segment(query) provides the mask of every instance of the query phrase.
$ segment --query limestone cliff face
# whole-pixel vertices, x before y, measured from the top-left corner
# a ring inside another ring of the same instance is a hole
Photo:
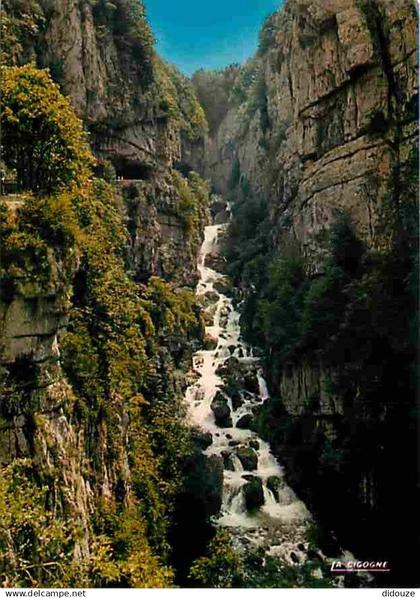
[[[250,65],[256,83],[247,104],[233,105],[213,136],[209,138],[206,171],[220,191],[227,191],[234,161],[238,160],[240,175],[248,180],[253,189],[268,195],[273,223],[279,232],[288,220],[293,224],[289,229],[306,253],[315,250],[314,237],[327,226],[340,208],[348,211],[362,236],[372,245],[381,245],[380,221],[385,200],[394,193],[394,167],[402,168],[416,142],[417,88],[417,57],[416,50],[417,18],[415,4],[409,1],[342,2],[338,0],[323,2],[294,0],[287,2],[272,26],[270,41]]]
[[[253,198],[262,199],[267,208],[271,255],[287,255],[295,250],[303,256],[308,280],[322,280],[325,246],[322,241],[341,214],[347,214],[358,236],[368,248],[392,262],[392,242],[397,233],[393,215],[396,209],[413,201],[412,165],[416,165],[418,122],[417,10],[414,2],[378,0],[288,0],[282,10],[268,21],[262,32],[258,54],[238,71],[227,110],[207,137],[204,170],[217,191],[244,205]],[[352,547],[366,556],[391,555],[401,576],[404,566],[394,548],[401,536],[398,526],[383,527],[399,498],[384,481],[386,465],[396,460],[412,459],[415,449],[405,441],[403,429],[409,428],[410,390],[394,390],[390,367],[405,381],[408,350],[395,351],[389,366],[384,365],[392,353],[383,339],[375,340],[372,330],[362,333],[356,328],[348,333],[354,337],[353,349],[326,355],[320,340],[315,351],[298,345],[294,354],[283,360],[272,346],[267,353],[268,376],[278,414],[277,431],[269,433],[280,458],[288,463],[290,480],[330,527],[343,532],[347,542],[359,538]],[[249,286],[261,279],[253,261],[248,270],[245,294],[254,292]],[[370,378],[381,389],[375,399],[368,399],[367,382]],[[211,105],[198,78],[195,83],[208,113]],[[383,315],[383,329],[392,329],[393,316]],[[344,321],[329,343],[339,338],[346,326]],[[398,412],[394,405],[398,393],[404,395]],[[365,348],[372,347],[369,359],[362,361]],[[345,392],[336,381],[347,377]],[[394,280],[394,296],[402,292]],[[246,317],[252,320],[252,300]],[[406,493],[414,495],[414,483]],[[355,308],[368,312],[368,306]],[[389,336],[397,339],[397,330]]]
[[[146,21],[142,4],[134,0],[119,0],[112,4],[104,0],[83,2],[76,0],[60,0],[53,3],[42,1],[17,5],[10,2],[5,3],[5,19],[11,33],[5,43],[5,63],[20,64],[33,60],[42,68],[48,68],[65,95],[69,96],[76,111],[89,131],[100,174],[111,164],[116,176],[123,180],[120,185],[125,196],[128,187],[138,185],[147,190],[148,201],[137,221],[138,229],[134,234],[140,242],[134,243],[133,268],[140,267],[138,275],[162,273],[167,276],[177,274],[164,262],[169,260],[167,247],[177,246],[178,263],[188,272],[195,271],[195,257],[183,232],[183,224],[176,214],[181,195],[171,183],[175,166],[186,173],[195,165],[188,155],[202,144],[206,123],[203,112],[187,79],[157,56],[153,47],[153,35]],[[191,285],[195,280],[184,276],[182,283]]]
[[[166,112],[159,105],[159,99],[153,86],[154,77],[153,36],[144,20],[140,4],[134,9],[134,3],[119,1],[113,5],[105,2],[79,2],[75,0],[60,0],[53,3],[42,1],[22,6],[6,3],[5,9],[15,21],[16,37],[9,53],[9,61],[17,63],[35,60],[39,66],[49,68],[65,94],[69,96],[78,114],[92,131],[97,151],[105,154],[114,153],[143,164],[156,164],[157,160],[168,166],[179,154],[179,141],[173,131],[165,126]],[[30,23],[31,27],[24,29],[24,22]]]
[[[176,491],[159,482],[165,452],[158,428],[163,417],[181,434],[177,449],[184,451],[182,396],[185,383],[183,371],[201,332],[199,313],[185,287],[193,287],[196,281],[196,259],[208,213],[209,192],[205,183],[184,164],[182,149],[199,144],[206,125],[204,115],[187,80],[160,60],[153,50],[152,38],[138,1],[88,2],[69,1],[5,3],[4,17],[9,27],[4,60],[17,66],[34,60],[39,67],[48,67],[90,132],[91,146],[98,160],[97,173],[111,183],[89,199],[89,192],[82,200],[93,228],[86,234],[84,250],[76,245],[65,257],[59,247],[47,243],[47,263],[38,263],[30,252],[21,259],[18,277],[7,291],[1,258],[0,313],[0,466],[6,468],[26,459],[31,461],[31,482],[41,480],[48,490],[48,504],[59,521],[72,521],[76,537],[72,545],[75,562],[88,564],[95,554],[101,511],[127,511],[140,501],[142,509],[155,509],[149,519],[137,512],[135,525],[151,524],[141,535],[153,554],[165,558],[167,551],[164,529],[167,525],[166,506],[176,501]],[[18,229],[25,197],[6,197],[2,223],[7,231]],[[104,317],[104,329],[98,335],[87,322],[88,311],[96,304],[95,323]],[[88,363],[97,350],[96,343],[105,342],[97,354],[96,374]],[[148,284],[153,275],[172,283],[166,286],[162,281]],[[88,383],[84,388],[84,380],[96,380],[98,390]],[[152,576],[160,570],[157,560],[152,566]],[[124,580],[124,584],[160,583]],[[19,558],[12,542],[7,551]],[[89,584],[89,576],[72,582]],[[173,468],[180,464],[172,450]],[[7,578],[10,562],[0,575]],[[79,367],[86,372],[77,380]],[[153,442],[160,443],[156,456]],[[186,454],[194,462],[190,447]],[[181,485],[181,473],[174,485]]]
[[[370,247],[386,248],[393,233],[384,224],[389,203],[403,201],[406,186],[405,169],[417,146],[417,116],[418,96],[417,73],[417,14],[414,2],[403,0],[393,3],[386,1],[290,0],[276,17],[270,29],[270,39],[245,69],[252,72],[254,83],[245,102],[239,104],[234,98],[226,115],[206,141],[204,172],[218,192],[235,194],[233,177],[250,186],[253,192],[267,197],[274,245],[280,250],[293,239],[308,259],[313,274],[319,267],[319,233],[328,229],[341,211],[349,214],[359,234]],[[293,412],[302,399],[301,387],[285,377],[282,396],[286,406]],[[243,75],[239,73],[236,84],[240,86]]]

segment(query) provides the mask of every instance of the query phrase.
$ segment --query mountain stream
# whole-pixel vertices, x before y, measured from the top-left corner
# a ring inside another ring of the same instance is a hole
[[[223,292],[226,287],[226,276],[209,266],[220,259],[220,241],[226,230],[226,224],[207,226],[198,264],[200,278],[197,288],[197,294],[205,307],[205,316],[207,321],[206,336],[213,344],[210,350],[200,350],[193,357],[193,367],[198,379],[187,391],[186,396],[191,424],[211,436],[213,442],[206,450],[207,455],[219,455],[224,461],[224,482],[222,508],[215,525],[230,528],[233,534],[241,543],[264,547],[268,553],[290,564],[304,560],[307,545],[306,532],[312,520],[306,507],[284,480],[283,469],[271,452],[269,446],[251,429],[255,411],[269,396],[260,361],[254,350],[241,339],[240,314],[235,310],[232,299]]]

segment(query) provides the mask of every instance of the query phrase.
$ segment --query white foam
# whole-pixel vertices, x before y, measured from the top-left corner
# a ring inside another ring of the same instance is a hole
[[[257,436],[256,432],[236,428],[235,425],[244,414],[252,414],[252,410],[270,397],[259,359],[254,354],[253,349],[241,340],[240,315],[234,308],[232,300],[215,289],[214,283],[226,277],[205,265],[207,256],[218,251],[218,242],[227,225],[214,225],[206,227],[204,241],[199,255],[198,266],[200,280],[197,286],[197,295],[203,295],[211,291],[216,299],[207,309],[207,314],[212,314],[213,320],[212,324],[206,327],[206,334],[210,335],[217,343],[216,349],[211,351],[200,351],[195,354],[193,361],[193,369],[200,377],[186,392],[190,420],[194,426],[199,426],[203,431],[212,433],[213,443],[205,452],[209,455],[220,455],[225,451],[230,453],[230,465],[235,471],[225,470],[222,509],[216,523],[220,526],[225,526],[241,530],[255,530],[248,537],[251,541],[260,542],[265,538],[270,525],[286,524],[295,526],[296,542],[301,542],[304,528],[301,524],[310,521],[310,515],[305,506],[283,480],[283,470],[271,452],[269,445]],[[242,364],[254,369],[257,378],[259,391],[258,396],[244,392],[244,404],[234,412],[231,399],[227,397],[232,416],[233,428],[221,429],[216,425],[211,407],[214,397],[223,385],[223,381],[217,373],[218,368],[226,363],[232,354],[230,347],[235,347],[233,355]],[[263,486],[264,504],[260,511],[252,514],[247,511],[244,494],[242,488],[248,481],[242,476],[246,474],[256,476],[261,479]],[[251,472],[246,472],[231,443],[234,442],[241,446],[249,447],[250,440],[258,443],[257,455],[258,459],[257,469]],[[266,484],[270,477],[279,478],[279,500]]]

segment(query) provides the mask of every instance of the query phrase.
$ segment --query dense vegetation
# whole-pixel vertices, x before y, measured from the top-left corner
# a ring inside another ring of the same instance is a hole
[[[219,530],[209,544],[207,555],[196,559],[191,568],[190,576],[198,587],[219,588],[325,588],[333,586],[327,565],[310,559],[300,566],[287,566],[277,559],[266,554],[263,550],[255,549],[244,552],[236,547],[234,538],[225,530]]]
[[[416,365],[418,286],[418,228],[416,195],[417,157],[414,153],[404,167],[405,194],[399,197],[400,186],[385,206],[382,220],[387,246],[375,250],[360,239],[346,213],[338,213],[335,224],[318,238],[317,268],[314,275],[313,261],[284,233],[279,251],[271,238],[268,210],[264,197],[252,194],[243,178],[235,187],[234,217],[226,250],[230,273],[242,289],[242,323],[247,340],[265,349],[267,373],[273,395],[259,418],[259,430],[290,465],[289,479],[323,521],[340,532],[348,545],[362,554],[383,545],[384,559],[392,553],[396,569],[400,564],[398,553],[389,547],[400,532],[398,525],[383,526],[383,521],[390,521],[393,505],[402,491],[406,497],[407,514],[415,511],[417,417],[416,408]],[[300,371],[302,410],[291,416],[285,407],[281,388],[288,389]],[[362,546],[354,536],[354,531],[339,514],[345,510],[355,511],[364,523]],[[361,472],[367,472],[367,493],[377,501],[374,507],[369,497],[362,506],[358,496],[347,491],[360,485]],[[327,405],[341,405],[333,416],[323,415]],[[391,463],[395,464],[392,485],[386,472]],[[402,462],[408,466],[401,475],[397,464]]]
[[[205,132],[207,125],[206,117],[202,107],[198,100],[190,81],[183,75],[178,70],[175,66],[169,64],[157,57],[155,62],[156,84],[156,96],[159,100],[159,109],[169,116],[173,123],[177,125],[190,140],[195,141]]]
[[[50,193],[62,187],[85,180],[90,166],[93,161],[82,125],[75,115],[69,100],[62,96],[57,85],[52,84],[47,72],[30,67],[1,68],[3,110],[1,116],[3,143],[7,150],[4,154],[5,166],[15,172],[18,184],[21,190],[30,190],[36,193]]]
[[[0,61],[1,65],[17,65],[21,60],[25,62],[32,60],[34,57],[33,49],[34,43],[45,27],[45,15],[41,3],[36,0],[5,0],[3,3],[3,9],[0,16],[1,35],[2,43],[0,49]]]
[[[207,71],[203,69],[196,71],[192,78],[192,83],[194,87],[201,105],[205,110],[210,132],[215,133],[218,127],[226,115],[232,100],[232,88],[240,70],[240,65],[233,64],[225,69],[218,71]]]
[[[233,64],[222,70],[212,71],[201,69],[195,72],[192,78],[192,82],[199,100],[204,109],[209,127],[210,133],[215,134],[230,109],[237,109],[237,124],[239,124],[239,136],[245,135],[252,118],[257,114],[264,132],[270,125],[267,109],[267,91],[259,53],[255,58],[250,59],[243,65]],[[271,20],[276,24],[278,14],[267,20],[267,29],[271,32],[274,25],[270,26]]]
[[[103,102],[109,103],[107,116],[97,120],[94,115],[90,117],[89,127],[97,143],[112,130],[118,129],[131,123],[135,113],[138,120],[151,118],[169,120],[176,131],[181,130],[186,137],[195,142],[206,129],[207,124],[203,110],[197,99],[191,82],[174,67],[159,57],[154,48],[154,37],[148,22],[144,3],[139,0],[89,0],[80,12],[91,10],[96,43],[104,61],[103,70],[109,70],[108,77],[118,76],[113,67],[118,67],[125,75],[118,83],[105,79],[102,86],[87,90],[87,102],[97,102],[99,93],[103,94]],[[1,17],[2,42],[1,53],[1,64],[22,65],[32,61],[39,68],[48,68],[53,79],[60,85],[67,79],[65,69],[69,66],[62,54],[48,47],[48,42],[45,38],[49,21],[53,18],[55,9],[51,3],[34,0],[22,0],[11,2],[5,0]],[[112,59],[107,60],[105,54],[112,47]],[[112,66],[114,59],[119,63]]]
[[[107,0],[89,0],[93,10],[93,16],[98,36],[106,37],[111,33],[122,54],[128,56],[126,65],[129,70],[127,75],[136,77],[144,88],[153,82],[154,37],[146,17],[145,7],[142,0],[115,0],[111,2]]]
[[[0,413],[2,425],[13,431],[16,418],[23,420],[27,446],[23,459],[9,454],[1,471],[0,508],[3,524],[0,531],[0,575],[4,586],[97,586],[162,587],[173,584],[173,572],[168,565],[170,553],[169,537],[178,495],[183,490],[185,475],[184,460],[195,452],[190,431],[186,426],[182,398],[184,389],[183,372],[194,345],[202,335],[202,321],[192,292],[154,277],[139,286],[130,277],[126,263],[129,234],[125,224],[123,199],[112,184],[92,177],[90,167],[93,162],[81,124],[46,72],[30,66],[2,70],[7,92],[3,96],[7,129],[4,144],[9,161],[20,155],[32,156],[36,172],[47,170],[47,175],[30,178],[32,162],[7,163],[19,173],[26,194],[4,198],[0,206],[0,285],[2,313],[21,303],[43,309],[51,302],[69,320],[59,339],[60,354],[50,352],[40,361],[30,353],[21,354],[15,362],[4,363],[0,371]],[[186,234],[198,242],[209,192],[196,174],[190,174],[189,184],[176,172],[175,187]],[[38,149],[45,133],[57,144],[48,161]],[[55,421],[64,414],[66,424],[59,435]],[[90,499],[84,499],[79,485],[89,483]],[[78,430],[76,445],[73,430]]]

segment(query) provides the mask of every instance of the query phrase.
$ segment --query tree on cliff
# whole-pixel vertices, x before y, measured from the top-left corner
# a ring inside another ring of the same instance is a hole
[[[69,100],[61,94],[59,89],[46,70],[40,70],[30,65],[21,67],[1,68],[2,105],[1,114],[3,156],[6,166],[16,171],[17,180],[22,190],[30,190],[38,194],[50,193],[74,182],[81,182],[89,177],[90,170],[89,165],[94,162],[89,149],[87,137],[81,122],[75,114]]]

